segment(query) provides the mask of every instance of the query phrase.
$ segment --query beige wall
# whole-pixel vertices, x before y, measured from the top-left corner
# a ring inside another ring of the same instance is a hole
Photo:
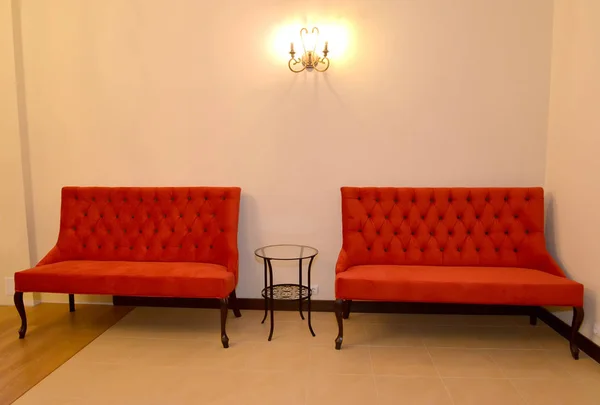
[[[600,323],[600,258],[598,254],[600,219],[597,203],[600,198],[600,161],[597,156],[600,149],[600,2],[596,0],[555,0],[554,41],[546,180],[546,190],[553,197],[549,207],[547,224],[550,247],[571,276],[586,286],[586,319],[581,332],[592,338],[592,326],[594,322]],[[564,319],[570,321],[570,315],[563,314]],[[600,338],[596,335],[595,342],[600,344]]]
[[[37,259],[53,245],[57,236],[60,186],[70,185],[241,185],[243,189],[240,235],[241,261],[239,297],[257,297],[262,283],[262,267],[253,257],[253,249],[265,244],[298,242],[315,246],[322,251],[314,267],[314,283],[320,286],[319,300],[333,298],[334,264],[341,244],[340,185],[474,186],[543,185],[544,179],[552,29],[552,2],[544,0],[431,0],[409,1],[373,0],[300,1],[114,0],[24,2],[22,20],[36,229]],[[288,23],[344,26],[349,35],[330,39],[332,65],[329,72],[293,74],[287,70],[287,38],[277,40],[275,33]],[[283,280],[292,278],[293,268],[276,273]],[[346,53],[335,52],[347,41]]]
[[[5,289],[6,277],[12,277],[15,271],[29,267],[29,252],[27,230],[21,147],[21,141],[19,131],[19,118],[17,105],[17,89],[14,58],[14,47],[11,2],[7,0],[1,0],[0,5],[0,284],[0,305],[12,304],[12,295],[5,295]]]

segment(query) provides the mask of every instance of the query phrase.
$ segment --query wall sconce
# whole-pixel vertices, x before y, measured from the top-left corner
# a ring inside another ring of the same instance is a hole
[[[314,26],[310,34],[307,28],[301,28],[300,33],[304,54],[298,59],[295,58],[294,44],[290,43],[290,53],[291,57],[288,63],[288,66],[291,71],[297,73],[301,72],[305,70],[311,71],[314,69],[320,72],[324,72],[329,68],[330,62],[327,56],[328,54],[328,43],[326,40],[323,52],[323,57],[318,56],[315,51],[319,34],[319,29]]]

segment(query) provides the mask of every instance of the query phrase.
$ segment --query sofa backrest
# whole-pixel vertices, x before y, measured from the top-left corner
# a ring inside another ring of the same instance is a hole
[[[62,191],[60,229],[57,245],[42,263],[69,260],[141,261],[180,262],[201,262],[218,264],[226,266],[234,265],[237,273],[237,236],[241,188],[209,187],[115,187],[64,187]]]
[[[544,196],[542,188],[409,188],[343,187],[342,192],[343,248],[349,266],[372,264],[470,266],[485,266],[530,267],[536,265],[540,256],[545,254],[544,223]]]

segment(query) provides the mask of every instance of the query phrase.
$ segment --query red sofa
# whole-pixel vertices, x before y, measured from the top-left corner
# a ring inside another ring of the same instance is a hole
[[[74,312],[74,294],[99,294],[133,296],[202,298],[220,299],[221,319],[221,340],[224,347],[228,347],[228,339],[225,328],[229,299],[236,317],[240,316],[235,291],[238,279],[238,259],[237,236],[241,188],[197,187],[142,188],[67,187],[62,190],[60,229],[56,246],[33,268],[15,273],[15,290],[14,301],[23,322],[18,335],[23,339],[28,326],[23,301],[23,292],[69,293],[70,310]]]
[[[343,245],[336,266],[335,290],[336,294],[335,310],[339,328],[335,347],[340,350],[343,339],[343,318],[349,317],[351,300],[473,304],[497,304],[521,306],[571,306],[574,313],[570,346],[572,357],[578,358],[579,350],[575,342],[575,336],[583,320],[583,285],[568,279],[546,250],[544,234],[544,196],[542,188],[369,188],[343,187],[342,192]]]

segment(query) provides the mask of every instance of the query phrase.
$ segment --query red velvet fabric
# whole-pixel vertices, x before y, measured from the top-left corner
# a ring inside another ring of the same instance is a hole
[[[155,270],[159,268],[164,269],[164,278],[160,278],[156,272],[151,278],[157,283],[168,284],[174,268],[186,263],[200,263],[218,265],[231,274],[234,281],[232,291],[237,282],[238,264],[237,233],[241,189],[234,187],[166,187],[150,188],[128,187],[64,187],[62,193],[60,228],[57,244],[41,261],[35,269],[26,270],[15,274],[15,291],[54,292],[75,293],[63,286],[64,276],[46,277],[45,282],[56,280],[57,285],[44,285],[32,282],[30,278],[40,277],[50,264],[65,263],[58,267],[60,274],[69,274],[72,279],[64,285],[72,286],[82,275],[66,269],[69,265],[82,271],[92,268],[88,265],[79,265],[78,261],[135,262]],[[212,292],[202,288],[194,297],[225,296],[218,289]],[[199,272],[193,279],[214,277],[212,272]],[[129,268],[115,264],[115,268],[124,270],[122,276],[126,278]],[[156,295],[177,296],[172,290],[161,294],[159,288]],[[150,266],[150,262],[164,262],[163,266]],[[105,289],[105,294],[118,294]],[[105,270],[109,268],[108,264],[100,268]],[[167,264],[177,262],[177,266]]]
[[[576,282],[549,274],[542,271],[515,267],[471,267],[392,265],[367,265],[352,267],[336,276],[336,297],[343,299],[418,302],[480,304],[580,306],[583,302],[583,286]]]
[[[357,285],[352,282],[353,288],[347,287],[345,272],[357,266],[369,265],[374,277],[380,272],[395,271],[393,266],[408,266],[405,271],[419,271],[430,266],[440,266],[440,273],[429,273],[441,277],[444,271],[461,273],[456,269],[469,268],[473,271],[496,267],[500,271],[507,269],[538,270],[565,282],[565,275],[546,250],[544,234],[544,196],[542,188],[409,188],[343,187],[342,194],[343,245],[336,266],[336,294],[337,298],[400,301],[407,301],[404,289],[398,288],[394,299],[382,289],[367,288],[368,273],[360,272],[367,293],[357,294]],[[503,296],[489,296],[486,303],[512,303],[520,300],[516,285],[503,283],[504,277],[488,270],[486,282],[514,290],[518,297],[502,302]],[[409,274],[404,271],[392,276],[396,284],[413,279]],[[424,294],[429,302],[446,302],[441,291],[438,299],[432,294]],[[569,302],[582,302],[583,287],[579,285],[580,297],[576,299],[570,295]],[[470,298],[465,296],[462,301],[447,301],[468,303]],[[443,285],[445,279],[440,278],[438,285]],[[459,280],[454,280],[448,285],[454,285]],[[547,305],[558,304],[548,301]],[[425,284],[434,280],[420,282]],[[550,298],[543,294],[539,297]]]
[[[76,261],[66,261],[40,266],[16,274],[20,291],[29,291],[59,293],[124,295],[129,296],[208,298],[226,298],[236,286],[234,273],[227,271],[227,267],[215,264],[186,262],[155,262],[78,260]]]

